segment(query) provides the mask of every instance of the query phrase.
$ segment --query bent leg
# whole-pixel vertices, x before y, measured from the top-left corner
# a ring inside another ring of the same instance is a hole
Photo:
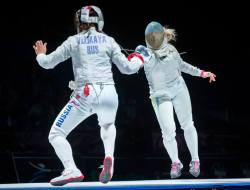
[[[98,119],[99,124],[101,128],[100,131],[101,138],[104,144],[105,156],[109,156],[113,158],[114,152],[115,141],[116,135],[116,131],[115,122],[118,105],[118,97],[114,86],[112,85],[104,85],[104,87],[99,97],[99,104],[96,106],[95,111],[97,113]]]
[[[69,133],[82,121],[87,118],[90,114],[88,111],[85,112],[78,110],[79,102],[74,98],[69,101],[61,111],[55,120],[51,128],[49,135],[49,141],[53,147],[57,155],[61,161],[65,169],[71,168],[75,169],[76,167],[75,163],[73,159],[72,150],[70,145],[67,139],[66,138]]]
[[[112,85],[105,85],[99,97],[99,105],[97,105],[96,110],[95,108],[98,117],[98,121],[101,128],[100,131],[100,135],[103,142],[105,154],[105,158],[103,162],[103,167],[104,167],[99,177],[100,182],[105,183],[109,182],[111,179],[113,175],[114,167],[114,149],[115,145],[116,133],[115,121],[118,105],[118,97],[114,86]]]

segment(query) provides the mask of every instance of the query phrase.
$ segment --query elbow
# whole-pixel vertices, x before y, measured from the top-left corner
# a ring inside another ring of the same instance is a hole
[[[137,73],[139,69],[133,69],[129,68],[126,70],[121,71],[122,75],[123,74],[131,75]]]
[[[131,75],[135,73],[136,72],[128,71],[121,71],[122,74]]]
[[[131,71],[127,73],[127,75],[131,75],[137,73],[137,71],[133,71],[132,73]]]
[[[53,67],[45,62],[41,63],[42,62],[38,62],[41,67],[45,69],[53,69]]]

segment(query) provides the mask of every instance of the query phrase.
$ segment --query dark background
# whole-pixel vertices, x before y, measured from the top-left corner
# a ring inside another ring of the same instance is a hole
[[[54,119],[68,100],[71,92],[67,86],[69,81],[73,79],[72,67],[69,59],[52,70],[46,70],[40,67],[36,62],[32,46],[36,40],[43,40],[48,42],[48,54],[52,51],[71,35],[75,33],[73,25],[73,14],[83,6],[91,4],[98,6],[102,9],[105,21],[104,31],[115,39],[123,48],[133,49],[140,44],[144,44],[144,30],[149,21],[157,21],[177,30],[177,41],[173,43],[180,52],[188,52],[182,56],[185,61],[202,69],[214,72],[217,76],[217,83],[209,84],[207,80],[183,74],[185,80],[189,89],[193,108],[193,115],[199,138],[199,149],[202,172],[200,178],[231,178],[250,177],[249,131],[249,57],[250,53],[249,40],[249,11],[246,4],[239,1],[230,2],[212,1],[201,2],[163,1],[142,2],[136,1],[98,1],[51,1],[17,2],[9,1],[2,5],[0,15],[1,23],[0,50],[1,54],[0,95],[0,154],[1,166],[0,183],[21,182],[47,182],[50,178],[59,174],[62,167],[47,139],[48,133]],[[119,98],[119,107],[117,115],[117,136],[115,154],[117,158],[114,180],[159,179],[169,179],[170,160],[163,146],[160,129],[148,97],[148,87],[143,70],[133,75],[123,75],[114,67],[114,77]],[[103,149],[95,114],[89,118],[71,133],[68,138],[72,146],[77,164],[86,176],[86,181],[96,181],[103,155]],[[182,178],[192,178],[188,173],[188,164],[190,160],[190,156],[177,121],[177,137],[180,158],[184,164],[184,173]]]

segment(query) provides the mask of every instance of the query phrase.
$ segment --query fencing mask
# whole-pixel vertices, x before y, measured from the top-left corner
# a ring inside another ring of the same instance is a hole
[[[153,49],[155,50],[159,49],[163,42],[164,38],[164,30],[163,26],[159,23],[154,21],[151,21],[147,26],[145,30],[145,40],[148,47]]]

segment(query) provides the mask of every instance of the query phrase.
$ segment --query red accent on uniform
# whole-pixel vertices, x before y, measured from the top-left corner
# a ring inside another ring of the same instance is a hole
[[[80,95],[78,93],[76,96],[76,99],[80,99]]]
[[[80,105],[78,104],[73,100],[71,101],[70,102],[70,103],[76,106],[76,107]]]
[[[144,64],[144,60],[142,56],[138,53],[130,53],[132,54],[128,55],[128,57],[127,57],[129,61],[134,57],[138,57],[142,62],[142,64]]]
[[[99,176],[99,181],[103,183],[108,183],[111,179],[112,178],[111,174],[111,170],[113,162],[111,156],[110,158],[109,156],[105,158],[103,162],[103,167],[102,171]]]
[[[205,71],[203,70],[201,70],[200,76],[203,77]]]
[[[84,96],[86,96],[86,98],[89,94],[90,90],[88,84],[89,83],[86,83],[84,89]]]
[[[50,184],[56,186],[61,186],[71,182],[79,182],[83,180],[84,178],[84,177],[82,174],[81,176],[73,178],[70,178],[63,180],[52,182],[50,180]]]

